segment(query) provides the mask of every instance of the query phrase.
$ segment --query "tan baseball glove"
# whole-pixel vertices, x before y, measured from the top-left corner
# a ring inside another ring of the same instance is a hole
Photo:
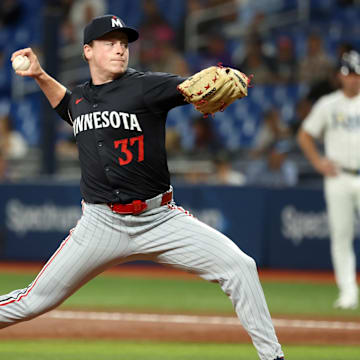
[[[197,73],[178,85],[177,89],[184,95],[186,101],[194,105],[196,109],[205,115],[216,113],[218,111],[224,111],[225,108],[236,100],[247,96],[247,90],[250,80],[246,75],[235,69],[219,66],[212,66]]]

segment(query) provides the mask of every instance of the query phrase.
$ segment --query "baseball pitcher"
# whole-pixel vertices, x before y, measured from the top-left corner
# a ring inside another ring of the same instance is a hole
[[[28,288],[14,291],[0,298],[0,328],[33,318],[56,307],[88,281],[111,266],[134,260],[149,260],[195,273],[207,280],[218,282],[223,290],[229,297],[242,324],[251,337],[261,360],[283,359],[283,352],[276,336],[258,276],[255,261],[241,251],[230,239],[196,219],[174,202],[165,149],[165,124],[168,111],[173,108],[190,102],[205,115],[223,110],[231,103],[247,94],[248,77],[237,70],[215,66],[205,70],[187,79],[175,75],[162,73],[144,73],[128,68],[129,54],[128,43],[136,41],[139,35],[135,29],[126,26],[118,16],[108,15],[93,19],[84,29],[83,55],[89,66],[91,80],[77,87],[71,92],[44,71],[31,49],[22,49],[12,55],[13,62],[19,55],[28,57],[30,64],[26,70],[17,70],[18,75],[33,77],[57,113],[72,127],[78,148],[81,169],[82,217]]]

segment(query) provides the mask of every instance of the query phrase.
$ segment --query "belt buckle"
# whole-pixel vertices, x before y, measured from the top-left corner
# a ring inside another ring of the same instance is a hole
[[[144,211],[147,207],[147,206],[146,202],[139,200],[134,200],[133,202],[132,200],[133,210],[133,214],[136,215]]]

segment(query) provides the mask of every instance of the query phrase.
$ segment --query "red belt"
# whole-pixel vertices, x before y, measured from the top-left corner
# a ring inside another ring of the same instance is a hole
[[[135,200],[128,204],[114,203],[109,203],[108,205],[113,212],[121,214],[133,214],[135,215],[140,213],[146,210],[148,206],[148,205],[145,201],[139,200]],[[163,194],[162,197],[160,206],[168,204],[172,199],[172,191]]]

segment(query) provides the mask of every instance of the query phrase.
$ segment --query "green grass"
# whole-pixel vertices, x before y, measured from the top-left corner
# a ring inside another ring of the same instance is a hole
[[[218,285],[200,281],[188,281],[175,278],[160,278],[99,276],[83,287],[63,304],[61,308],[110,310],[199,313],[234,314],[231,304]],[[147,342],[81,340],[77,341],[65,340],[0,340],[0,359],[13,360],[207,360],[242,360],[257,359],[256,351],[251,344],[211,344]],[[332,303],[338,293],[334,284],[285,283],[263,282],[263,288],[272,314],[315,317],[320,315],[325,316],[347,316],[357,320],[360,318],[360,310],[342,311],[332,309]],[[288,360],[354,360],[359,358],[360,346],[283,346]],[[0,295],[12,290],[25,287],[34,279],[35,274],[0,274]]]
[[[180,279],[159,278],[98,276],[63,303],[62,308],[105,310],[145,311],[164,312],[179,312],[203,314],[207,313],[226,314],[233,314],[233,309],[229,300],[217,284],[210,283],[203,281],[188,281]],[[337,289],[334,284],[286,283],[263,282],[263,287],[271,313],[275,315],[280,314],[298,316],[336,316],[356,318],[360,317],[360,309],[346,311],[336,310],[331,307],[337,293]],[[34,275],[0,274],[0,295],[15,289],[24,287],[33,280]]]
[[[37,340],[35,341],[0,341],[0,358],[8,360],[127,360],[240,360],[258,359],[252,344],[220,344],[168,343],[146,342],[102,341]],[[284,350],[288,360],[354,360],[358,358],[360,348],[353,346],[340,347],[332,346],[285,346]]]
[[[263,282],[263,287],[267,300],[270,311],[274,314],[295,315],[308,315],[314,318],[324,316],[337,316],[354,318],[355,317],[360,317],[360,309],[343,311],[343,310],[333,309],[333,303],[337,296],[337,287],[333,284],[320,284],[298,283],[277,283]]]
[[[218,312],[227,313],[232,312],[232,305],[226,296],[217,284],[210,283],[203,281],[189,281],[178,279],[167,279],[132,277],[127,278],[108,276],[99,276],[87,284],[65,302],[61,307],[82,308],[89,308],[103,310],[119,309],[123,308],[129,310],[140,311],[145,309],[154,311],[177,312],[175,311],[194,312]],[[15,289],[24,287],[33,280],[33,276],[13,274],[0,274],[0,294],[2,294]]]

